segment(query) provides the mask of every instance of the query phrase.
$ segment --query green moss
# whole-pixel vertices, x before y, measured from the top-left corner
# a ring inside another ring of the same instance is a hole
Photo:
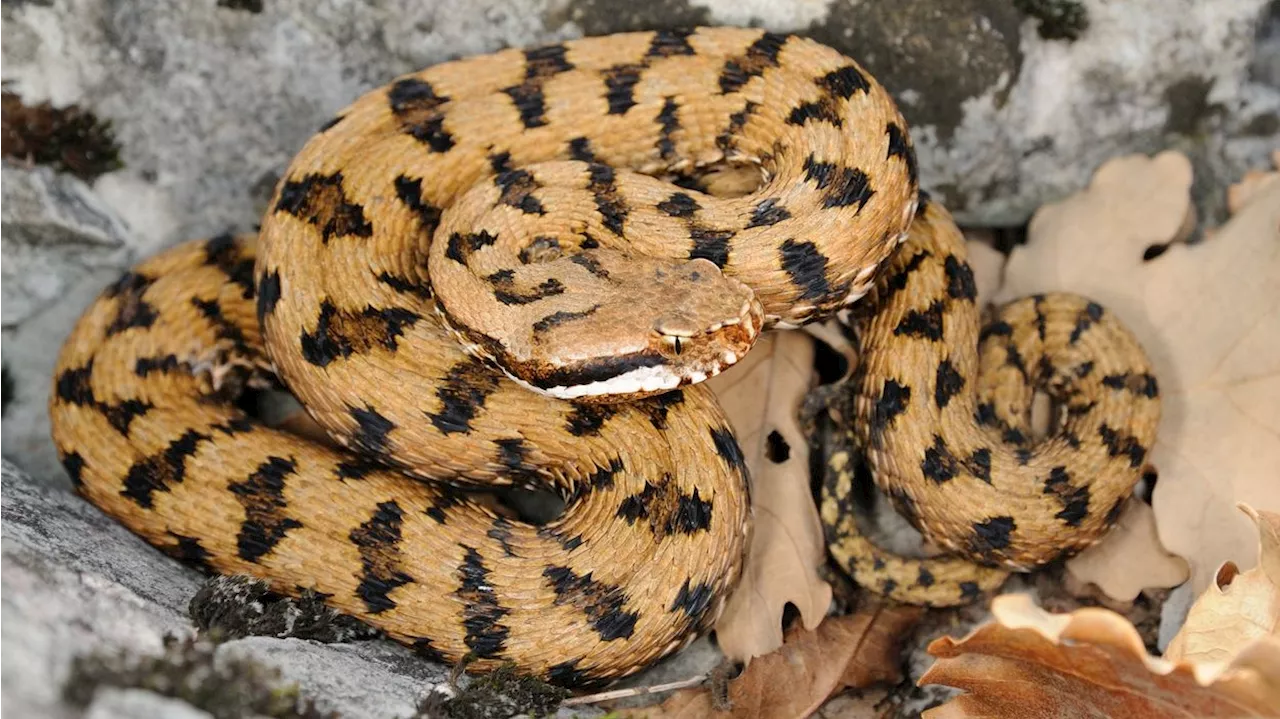
[[[231,657],[215,662],[215,643],[207,639],[190,638],[182,640],[166,635],[163,654],[156,656],[139,656],[126,652],[87,654],[73,659],[67,681],[63,689],[64,698],[75,707],[87,707],[99,687],[137,688],[181,700],[220,719],[237,719],[248,716],[260,716],[284,719],[321,719],[337,715],[318,711],[310,701],[302,698],[296,684],[282,683],[277,669],[248,659]]]
[[[1040,21],[1037,29],[1040,36],[1047,40],[1076,40],[1089,27],[1089,20],[1086,8],[1077,0],[1014,0],[1014,5],[1019,11]]]
[[[438,694],[430,694],[419,706],[416,719],[504,719],[519,714],[541,717],[553,714],[569,694],[568,690],[553,686],[536,678],[518,675],[513,664],[508,664],[473,680],[453,698],[444,699]]]
[[[196,627],[206,631],[215,631],[225,639],[253,636],[292,637],[330,643],[372,638],[381,635],[378,631],[354,618],[340,613],[325,605],[323,596],[307,589],[296,599],[273,593],[265,582],[246,576],[215,576],[206,581],[190,601],[188,611]]]
[[[29,107],[14,93],[2,92],[2,144],[4,157],[12,160],[50,166],[86,180],[91,180],[103,174],[123,167],[109,124],[75,105],[57,109],[47,102]]]

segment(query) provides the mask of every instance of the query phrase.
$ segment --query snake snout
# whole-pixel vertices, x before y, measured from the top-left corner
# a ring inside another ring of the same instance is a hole
[[[654,348],[667,359],[672,369],[690,382],[699,382],[726,369],[746,355],[758,336],[763,323],[763,308],[750,289],[740,282],[723,274],[718,266],[706,259],[695,259],[680,265],[675,272],[655,278],[668,286],[663,295],[666,299],[651,325],[656,338]]]

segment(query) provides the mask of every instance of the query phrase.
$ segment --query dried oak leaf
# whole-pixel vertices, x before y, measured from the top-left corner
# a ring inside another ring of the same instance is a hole
[[[1270,640],[1280,645],[1280,514],[1256,510],[1242,503],[1239,507],[1256,526],[1259,546],[1259,565],[1241,574],[1231,562],[1223,564],[1215,577],[1215,581],[1193,604],[1181,629],[1165,650],[1165,659],[1193,662],[1208,673],[1226,666],[1240,653],[1259,640]]]
[[[1269,186],[1280,181],[1280,150],[1276,150],[1271,155],[1272,163],[1278,169],[1271,171],[1255,170],[1247,172],[1240,181],[1230,186],[1227,191],[1227,202],[1228,210],[1233,214],[1237,212],[1250,202]]]
[[[1095,585],[1103,589],[1107,595],[1117,600],[1132,601],[1147,587],[1169,587],[1179,585],[1187,579],[1188,569],[1186,562],[1166,551],[1160,543],[1153,509],[1143,501],[1129,501],[1125,506],[1111,531],[1104,539],[1081,553],[1068,562],[1069,576],[1074,580]]]
[[[621,716],[651,719],[693,719],[701,717],[779,719],[808,717],[832,694],[847,687],[861,688],[880,682],[900,681],[899,640],[916,624],[923,612],[922,608],[872,603],[850,615],[828,618],[813,632],[795,624],[788,632],[785,644],[775,652],[758,658],[728,685],[729,709],[716,710],[710,691],[704,687],[679,691],[657,706],[625,711]]]
[[[814,629],[823,619],[831,601],[832,589],[817,573],[825,560],[824,535],[810,490],[808,445],[797,418],[800,406],[814,379],[814,341],[802,332],[772,332],[763,336],[749,354],[731,369],[709,381],[731,423],[751,473],[754,529],[742,579],[715,626],[719,648],[732,660],[743,661],[772,652],[782,643],[781,617],[787,602],[796,606],[806,629]]]
[[[1120,615],[1106,609],[1086,608],[1067,614],[1052,614],[1037,607],[1027,594],[1011,594],[995,597],[990,608],[995,619],[962,639],[939,638],[927,650],[938,659],[920,679],[919,684],[943,684],[968,692],[924,713],[925,719],[947,719],[1016,717],[1020,719],[1122,717],[1137,719],[1275,716],[1280,704],[1280,643],[1257,643],[1215,678],[1206,678],[1192,663],[1178,663],[1148,655],[1136,629]]]
[[[1160,473],[1152,503],[1162,548],[1189,561],[1194,591],[1202,591],[1225,560],[1248,568],[1256,560],[1253,528],[1234,508],[1239,500],[1262,509],[1280,509],[1280,493],[1274,492],[1274,468],[1280,465],[1280,249],[1280,183],[1271,183],[1213,236],[1195,245],[1182,242],[1190,212],[1190,162],[1182,154],[1167,152],[1154,157],[1126,156],[1104,163],[1084,192],[1041,209],[1032,220],[1027,245],[1013,250],[1000,300],[1057,289],[1086,295],[1104,305],[1133,330],[1152,360],[1164,403],[1157,442],[1146,458]],[[1168,586],[1168,569],[1150,561],[1154,548],[1137,558],[1112,561],[1107,574],[1093,578],[1108,595],[1124,597],[1127,583],[1151,587]],[[1073,574],[1083,559],[1067,563]]]

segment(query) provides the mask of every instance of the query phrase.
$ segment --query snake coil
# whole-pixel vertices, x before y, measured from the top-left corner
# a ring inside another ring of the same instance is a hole
[[[512,660],[523,671],[573,686],[635,673],[712,626],[739,576],[751,526],[747,471],[741,450],[704,380],[742,358],[762,330],[826,318],[874,289],[879,269],[913,226],[924,244],[951,231],[942,215],[916,216],[917,170],[905,124],[884,89],[854,61],[813,41],[755,30],[702,28],[593,38],[448,62],[396,80],[357,99],[308,141],[283,174],[257,237],[228,235],[182,244],[137,264],[87,309],[60,352],[50,404],[53,439],[79,493],[161,550],[216,572],[257,575],[285,594],[315,589],[331,604],[444,661],[470,656],[482,670]],[[922,309],[915,304],[946,290],[946,282],[918,269],[882,311],[927,313],[904,333],[929,339],[902,358],[870,349],[868,381],[876,441],[890,464],[918,464],[933,416],[916,405],[937,392],[925,383],[885,399],[899,361],[940,373],[938,358],[958,351],[945,384],[973,383],[975,367],[952,342],[972,339],[953,317],[963,298]],[[340,449],[264,426],[234,404],[239,386],[272,376],[287,386]],[[538,526],[496,511],[467,490],[506,487],[550,488],[569,500],[563,516]],[[756,168],[761,185],[743,196],[718,198],[696,188],[700,172],[721,165]],[[1117,433],[1080,441],[1122,448],[1145,442],[1101,404],[1089,413]],[[961,494],[972,483],[929,478],[945,494]],[[1030,472],[993,455],[991,474]],[[945,503],[920,526],[947,528]],[[958,440],[943,464],[959,472],[963,447]],[[1054,485],[1056,498],[1078,490],[1074,475]],[[1005,335],[1009,348],[1029,342],[1020,328]],[[1089,528],[1106,521],[1085,498]],[[1016,423],[1000,404],[992,421]]]

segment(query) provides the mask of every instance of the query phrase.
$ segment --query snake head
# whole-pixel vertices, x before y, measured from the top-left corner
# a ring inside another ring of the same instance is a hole
[[[716,375],[742,358],[755,342],[763,322],[762,309],[751,290],[740,282],[723,274],[718,266],[706,259],[697,258],[668,269],[657,268],[654,272],[656,314],[651,326],[656,337],[650,343],[651,349],[665,358],[676,373],[694,383]]]
[[[536,287],[545,274],[562,278],[565,290],[547,301],[518,306],[530,315],[520,322],[533,330],[527,339],[501,343],[507,351],[493,359],[509,376],[536,391],[563,399],[602,403],[628,401],[704,381],[742,359],[754,343],[764,323],[762,306],[749,288],[706,259],[679,261],[629,256],[603,249],[520,268],[521,282]]]

